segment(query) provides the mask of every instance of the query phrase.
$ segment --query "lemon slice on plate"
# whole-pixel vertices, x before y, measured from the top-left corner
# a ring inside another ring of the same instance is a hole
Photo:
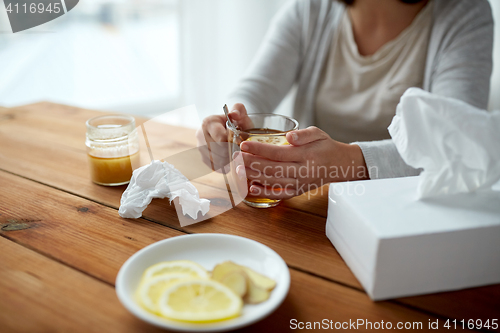
[[[246,140],[249,141],[253,141],[270,144],[275,145],[289,145],[285,136],[281,135],[282,136],[266,135],[252,135]]]
[[[165,274],[159,275],[143,280],[138,288],[137,293],[137,297],[141,304],[148,310],[154,313],[158,313],[158,309],[157,304],[162,291],[171,283],[179,280],[184,279],[192,278],[192,275],[187,274],[175,273]]]
[[[193,278],[185,280],[181,280],[174,282],[166,287],[163,291],[158,302],[158,307],[160,314],[170,319],[189,322],[206,322],[219,321],[235,317],[240,314],[243,304],[242,299],[226,286],[216,281],[207,279],[198,279]]]
[[[200,265],[192,261],[186,260],[179,260],[173,261],[161,262],[157,264],[151,266],[145,271],[142,279],[145,281],[155,276],[174,273],[177,274],[187,274],[193,277],[208,278],[209,276],[207,271]]]

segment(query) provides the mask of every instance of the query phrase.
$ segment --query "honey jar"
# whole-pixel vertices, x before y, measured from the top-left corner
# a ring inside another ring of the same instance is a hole
[[[107,115],[89,119],[86,123],[87,128],[86,139],[86,143],[91,179],[94,183],[107,186],[116,186],[128,184],[132,176],[133,166],[139,166],[139,144],[134,117],[123,115]]]

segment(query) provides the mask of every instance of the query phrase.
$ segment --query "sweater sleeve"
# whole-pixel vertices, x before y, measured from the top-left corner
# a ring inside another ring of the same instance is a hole
[[[413,168],[407,165],[401,157],[391,139],[386,140],[367,142],[355,142],[351,144],[356,144],[361,148],[368,170],[369,178],[374,179],[393,178],[400,177],[417,176],[423,170]]]
[[[441,11],[443,15],[435,19],[436,25],[433,29],[443,29],[442,38],[435,57],[436,62],[430,80],[430,92],[435,94],[458,99],[480,108],[486,109],[489,95],[490,78],[492,70],[493,20],[489,3],[485,0],[471,2],[466,1],[456,4],[448,2],[451,6],[456,5],[462,7],[457,9],[460,13],[455,21],[445,17],[450,12],[450,8]],[[402,177],[418,175],[421,171],[413,168],[405,163],[399,154],[392,140],[382,140],[384,141],[360,142],[352,143],[360,146],[366,162],[371,179]]]
[[[447,19],[446,14],[451,8],[443,8],[441,16],[435,19],[437,25],[435,29],[445,31],[437,51],[435,63],[430,79],[429,91],[435,94],[458,99],[482,109],[486,109],[488,104],[490,85],[490,80],[493,64],[492,56],[493,46],[493,32],[494,24],[490,5],[487,0],[479,0],[477,1],[463,1],[457,4],[460,15],[456,15],[454,20],[450,22],[450,18]],[[451,6],[456,5],[449,2]]]
[[[258,51],[245,75],[238,83],[229,96],[229,103],[235,103],[240,102],[245,104],[249,113],[271,113],[290,90],[294,83],[300,69],[301,55],[301,40],[303,25],[302,20],[304,1],[294,0],[285,4],[273,19],[269,29]]]

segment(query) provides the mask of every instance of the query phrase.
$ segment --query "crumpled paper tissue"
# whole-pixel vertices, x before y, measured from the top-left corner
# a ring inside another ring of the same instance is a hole
[[[195,220],[200,210],[204,216],[209,211],[210,205],[210,201],[206,199],[200,199],[199,194],[195,186],[191,184],[187,178],[170,163],[154,160],[148,165],[143,166],[135,170],[128,186],[122,196],[119,211],[120,216],[126,218],[137,218],[141,217],[142,213],[154,198],[163,198],[168,197],[171,201],[178,197],[184,215],[188,215]]]
[[[389,129],[390,134],[403,160],[410,166],[423,169],[417,193],[418,198],[422,198],[483,190],[490,190],[500,179],[500,111],[490,112],[476,108],[459,100],[435,95],[417,88],[410,88],[402,96]]]

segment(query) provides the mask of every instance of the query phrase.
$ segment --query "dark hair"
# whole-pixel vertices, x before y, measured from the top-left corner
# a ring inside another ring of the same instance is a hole
[[[409,4],[413,4],[418,3],[424,0],[398,0],[400,1]],[[355,0],[337,0],[341,2],[342,2],[347,5],[351,5],[353,4]]]

